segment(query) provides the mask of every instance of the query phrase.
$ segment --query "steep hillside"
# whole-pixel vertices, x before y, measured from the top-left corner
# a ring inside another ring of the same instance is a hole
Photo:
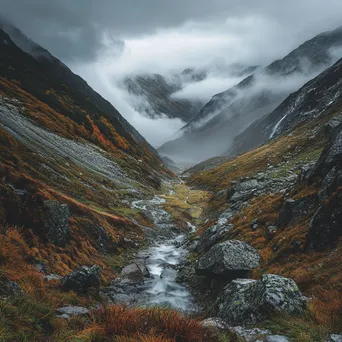
[[[256,120],[275,109],[292,91],[296,90],[296,85],[302,84],[336,61],[333,51],[342,45],[342,29],[338,28],[334,31],[323,33],[304,43],[281,60],[276,61],[263,69],[259,68],[254,74],[246,78],[236,86],[222,93],[215,95],[202,109],[183,129],[184,135],[180,138],[164,144],[159,150],[161,154],[182,162],[187,159],[198,161],[222,154],[229,148],[234,138]],[[199,144],[202,148],[198,149]]]
[[[215,268],[204,268],[210,263],[207,258],[220,253],[222,259],[225,252],[218,250],[225,244],[232,240],[244,241],[254,247],[260,255],[260,263],[248,277],[259,279],[262,274],[275,274],[294,279],[304,293],[310,298],[306,317],[295,317],[275,315],[259,326],[278,333],[281,331],[294,341],[328,341],[327,334],[333,331],[342,331],[341,312],[342,284],[340,259],[342,251],[341,212],[340,208],[341,188],[340,178],[341,156],[342,104],[329,107],[322,101],[322,107],[316,108],[321,114],[303,122],[299,120],[287,129],[291,134],[280,136],[258,148],[234,158],[222,157],[204,162],[186,172],[187,182],[195,188],[210,191],[212,195],[205,213],[208,219],[190,239],[194,245],[191,260],[196,260],[183,273],[183,277],[188,281],[199,298],[204,299],[212,312],[232,324],[242,319],[240,315],[244,312],[244,322],[248,321],[252,315],[245,297],[241,295],[236,302],[229,301],[222,291],[233,296],[249,282],[236,281],[234,289],[228,278],[214,276]],[[216,282],[212,281],[210,286],[205,285],[210,277],[214,277]],[[247,297],[251,290],[246,287]],[[253,301],[252,297],[247,299]]]
[[[274,111],[255,122],[240,135],[234,139],[234,143],[228,154],[241,153],[257,146],[273,138],[290,131],[296,125],[307,122],[324,114],[326,109],[341,104],[342,99],[340,90],[342,79],[342,60],[340,60],[321,74],[306,84],[296,92],[292,94],[278,107]]]

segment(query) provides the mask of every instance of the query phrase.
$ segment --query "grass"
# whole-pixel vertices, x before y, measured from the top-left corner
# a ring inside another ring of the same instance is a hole
[[[166,203],[164,205],[165,210],[169,212],[175,221],[185,228],[186,228],[186,221],[194,222],[196,224],[200,224],[202,218],[201,216],[209,198],[210,197],[208,192],[194,189],[192,189],[185,184],[181,183],[173,186],[172,191],[173,189],[173,194],[162,196],[166,199]]]

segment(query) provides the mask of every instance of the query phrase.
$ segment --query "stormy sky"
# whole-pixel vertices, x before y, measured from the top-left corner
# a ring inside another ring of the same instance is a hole
[[[165,74],[179,72],[188,67],[207,68],[214,65],[222,66],[237,63],[245,65],[265,65],[277,58],[282,57],[306,40],[323,31],[330,30],[342,25],[342,2],[338,0],[257,0],[117,0],[0,0],[0,12],[28,36],[48,50],[87,80],[90,85],[111,101],[130,122],[155,146],[160,144],[184,124],[179,120],[169,120],[162,117],[158,120],[153,121],[136,112],[126,100],[127,95],[113,81],[121,79],[127,75],[150,72]],[[235,81],[215,75],[206,83],[186,90],[192,97],[203,96],[203,102],[219,91],[229,88]]]

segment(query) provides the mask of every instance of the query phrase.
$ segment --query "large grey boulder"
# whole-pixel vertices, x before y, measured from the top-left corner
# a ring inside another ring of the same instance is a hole
[[[100,284],[100,276],[101,270],[99,266],[95,265],[89,267],[83,266],[66,276],[61,279],[62,288],[66,291],[73,291],[79,294],[84,295],[89,293],[96,294],[99,292]]]
[[[230,324],[236,325],[241,324],[254,324],[267,317],[275,311],[290,314],[299,314],[306,308],[306,299],[301,293],[295,282],[291,279],[269,274],[264,276],[258,281],[246,279],[241,279],[235,280],[224,288],[223,294],[219,298],[217,305],[218,307],[218,316]]]
[[[69,221],[70,213],[68,206],[57,201],[48,200],[44,202],[44,212],[45,228],[47,232],[47,236],[49,241],[59,247],[64,247],[70,238],[71,236],[71,230],[69,225]]]
[[[148,278],[150,277],[150,273],[146,266],[144,264],[136,262],[128,265],[122,269],[120,276],[121,279],[129,280],[130,282],[137,283],[144,282],[144,278]]]
[[[200,275],[212,275],[225,276],[231,278],[236,278],[250,271],[259,266],[260,257],[256,249],[244,242],[236,240],[228,240],[213,247],[199,259],[196,265],[196,273]]]

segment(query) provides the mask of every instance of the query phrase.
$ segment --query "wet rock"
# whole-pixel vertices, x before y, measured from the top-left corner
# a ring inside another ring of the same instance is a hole
[[[295,282],[291,279],[269,274],[263,276],[259,281],[244,279],[235,280],[224,288],[224,290],[218,301],[218,316],[230,324],[254,324],[269,316],[273,311],[283,312],[289,314],[300,314],[306,306],[306,298],[301,293]]]
[[[317,204],[317,195],[312,195],[297,200],[289,199],[284,200],[279,216],[277,224],[278,223],[279,228],[283,228],[293,223],[302,218],[306,217],[313,212]]]
[[[255,219],[250,222],[250,226],[253,231],[257,230],[262,223],[258,220],[260,219]]]
[[[237,326],[235,327],[231,327],[230,330],[236,333],[237,336],[242,340],[248,342],[263,341],[266,336],[270,334],[271,333],[267,330],[263,329],[255,328],[248,329],[241,326]],[[262,340],[259,339],[263,338],[262,339]]]
[[[201,324],[204,327],[212,329],[216,331],[225,331],[230,330],[230,328],[228,324],[221,319],[216,317],[214,318],[208,318],[202,321]]]
[[[235,278],[252,270],[258,266],[260,257],[257,251],[250,245],[244,242],[236,240],[228,240],[213,247],[205,254],[198,261],[195,268],[198,275],[213,275],[224,276],[228,278]]]
[[[78,306],[67,306],[57,309],[58,314],[59,312],[59,317],[65,318],[69,318],[72,316],[88,315],[90,312],[87,308]]]
[[[176,279],[177,275],[177,271],[174,269],[169,268],[165,268],[162,272],[160,276],[160,278],[168,280],[172,280]]]
[[[144,264],[140,263],[133,263],[129,265],[128,265],[122,269],[120,276],[120,278],[129,280],[130,281],[136,283],[144,282],[144,278],[148,278],[150,277],[150,273],[146,266]]]
[[[69,240],[71,236],[71,230],[69,224],[70,211],[66,204],[62,204],[57,201],[48,200],[44,202],[45,227],[47,231],[47,236],[50,242],[57,246],[64,247]]]
[[[307,237],[307,247],[310,249],[321,250],[326,248],[333,247],[336,245],[338,239],[342,234],[342,228],[341,224],[342,220],[342,193],[338,193],[326,204],[320,206],[315,214],[312,219],[310,223],[309,231]]]
[[[205,231],[198,241],[196,248],[196,252],[202,253],[206,252],[217,243],[230,232],[233,230],[234,226],[230,224],[225,225],[223,224],[218,224],[211,227]]]
[[[271,336],[266,336],[264,341],[267,342],[290,342],[290,341],[286,336],[278,335],[269,335]]]
[[[276,226],[269,226],[268,228],[267,226],[266,232],[266,236],[267,240],[272,240],[275,236],[278,229]]]
[[[100,285],[100,275],[101,271],[100,266],[94,265],[90,267],[83,266],[66,276],[61,279],[62,288],[66,291],[73,291],[79,294],[84,295],[90,293],[98,293]]]
[[[56,274],[48,274],[50,275],[45,275],[44,274],[43,279],[47,281],[57,280],[61,280],[62,278],[63,277]]]

